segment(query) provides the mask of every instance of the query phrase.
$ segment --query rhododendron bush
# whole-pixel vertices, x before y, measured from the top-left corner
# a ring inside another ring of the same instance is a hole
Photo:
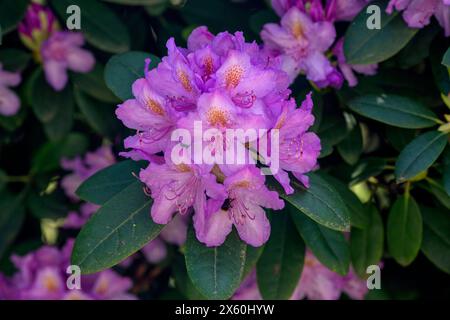
[[[411,299],[448,297],[450,265],[450,1],[444,0],[210,0],[40,0],[0,0],[0,300],[58,299],[237,299],[331,300],[346,299]]]

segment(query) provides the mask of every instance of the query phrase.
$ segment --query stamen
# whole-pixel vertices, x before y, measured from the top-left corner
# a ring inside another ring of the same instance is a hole
[[[225,82],[227,87],[236,87],[239,83],[243,74],[243,69],[238,65],[233,65],[227,70],[225,78]]]

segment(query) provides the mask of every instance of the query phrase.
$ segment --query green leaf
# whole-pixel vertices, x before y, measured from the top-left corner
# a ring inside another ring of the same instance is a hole
[[[188,231],[185,253],[187,272],[194,285],[199,291],[203,295],[209,299],[227,299],[231,297],[240,284],[242,277],[245,263],[246,251],[247,246],[240,239],[235,230],[230,234],[222,245],[218,247],[207,247],[196,239],[195,233],[192,227]]]
[[[27,67],[27,65],[31,58],[31,54],[23,50],[11,48],[6,48],[1,50],[0,51],[0,60],[5,70],[13,71],[17,72],[22,71]]]
[[[354,169],[351,175],[350,187],[361,182],[365,181],[371,177],[379,175],[384,169],[387,163],[385,159],[379,158],[367,158],[361,160]]]
[[[396,162],[395,173],[397,181],[402,182],[414,177],[421,172],[429,168],[437,159],[444,149],[447,143],[447,135],[448,134],[436,131],[432,131],[421,135],[416,138],[406,146],[400,154]]]
[[[89,142],[86,136],[78,133],[71,133],[64,139],[62,141],[48,142],[39,148],[32,160],[32,166],[31,173],[46,172],[58,169],[62,157],[72,158],[83,153],[87,150]]]
[[[274,11],[269,9],[268,9],[258,11],[257,12],[250,16],[249,21],[250,27],[253,32],[258,35],[261,31],[264,25],[270,23],[276,23],[279,21],[279,17],[276,15]]]
[[[404,129],[396,127],[387,126],[386,129],[386,136],[392,146],[398,151],[400,151],[404,149],[404,147],[412,141],[416,135],[416,130],[412,130]]]
[[[448,49],[448,45],[440,37],[436,37],[431,46],[429,59],[430,61],[432,72],[435,82],[440,92],[446,96],[450,95],[450,80],[448,68],[442,64],[442,58]]]
[[[74,103],[72,89],[70,85],[66,85],[64,89],[60,91],[56,91],[48,85],[41,68],[39,68],[30,77],[28,85],[30,89],[30,103],[37,118],[43,123],[46,134],[52,140],[57,140],[61,139],[68,134],[72,126]]]
[[[336,113],[332,114],[327,114],[327,116],[323,118],[317,133],[320,138],[322,143],[331,146],[338,144],[348,135],[349,131],[347,127],[346,121],[342,113]]]
[[[368,226],[369,220],[366,210],[361,202],[355,194],[351,191],[347,185],[334,177],[320,172],[320,176],[324,179],[335,188],[338,192],[342,199],[346,205],[350,216],[350,221],[352,226],[360,228],[364,228]]]
[[[339,153],[346,163],[351,165],[355,165],[358,161],[361,154],[363,150],[363,143],[361,130],[359,125],[357,123],[351,130],[345,139],[337,145],[337,149]]]
[[[383,251],[384,232],[381,217],[374,205],[370,205],[368,208],[369,214],[369,224],[367,228],[363,229],[352,228],[351,235],[350,245],[352,264],[357,274],[361,277],[366,277],[366,268],[370,265],[374,265],[378,264],[382,257]]]
[[[243,280],[253,271],[255,266],[257,262],[261,256],[264,250],[264,246],[256,247],[251,246],[247,246],[246,253],[246,257],[245,262],[242,279]]]
[[[290,209],[291,216],[298,231],[304,240],[307,247],[321,263],[330,269],[342,275],[346,275],[348,273],[350,262],[350,253],[349,246],[343,234],[337,231],[329,229],[318,224],[303,214],[295,210]]]
[[[66,217],[69,211],[67,204],[67,200],[62,193],[53,193],[49,195],[41,195],[36,192],[32,192],[27,199],[27,205],[31,212],[36,218],[41,219],[47,218],[52,219],[57,219]]]
[[[51,3],[62,20],[65,21],[67,18],[66,10],[69,5],[78,5],[81,10],[81,26],[83,34],[88,42],[99,49],[107,52],[116,53],[124,52],[130,49],[130,36],[126,27],[113,11],[103,4],[98,1],[86,0],[52,0]]]
[[[295,193],[291,195],[287,195],[280,191],[280,196],[292,205],[315,221],[331,229],[339,231],[349,231],[350,227],[350,222],[348,210],[335,188],[329,184],[324,180],[315,174],[309,174],[310,182],[310,188],[305,188],[296,180],[292,183],[295,190]]]
[[[142,167],[142,163],[129,160],[122,161],[108,167],[96,173],[83,182],[76,191],[76,193],[81,199],[95,204],[102,205],[117,195],[123,190],[137,182],[138,178],[134,175],[139,175],[139,171]]]
[[[7,183],[8,177],[6,173],[2,170],[0,168],[0,195]]]
[[[298,283],[303,268],[305,251],[305,246],[293,224],[288,212],[280,212],[271,214],[271,233],[262,255],[257,264],[257,280],[259,289],[263,298],[272,300],[276,299],[281,300],[289,299],[293,293]]]
[[[151,58],[152,61],[150,65],[150,69],[156,67],[160,61],[160,59],[150,54],[145,53],[143,52],[133,51],[113,56],[108,62],[105,69],[105,82],[109,89],[118,97],[123,100],[131,99],[133,96],[131,91],[132,85],[137,79],[144,77],[145,58]]]
[[[443,183],[444,189],[449,197],[450,197],[450,148],[447,148],[446,152],[444,153],[443,162],[443,168],[444,166],[443,173]]]
[[[425,183],[419,183],[418,186],[423,189],[432,194],[438,201],[440,203],[445,207],[450,210],[450,197],[447,193],[442,185],[438,182],[429,178],[426,178],[427,182]]]
[[[75,100],[80,110],[85,117],[89,125],[99,134],[105,137],[110,137],[112,138],[119,128],[119,123],[114,113],[115,109],[111,104],[109,104],[97,101],[80,91],[81,90],[76,89],[74,93]]]
[[[0,258],[2,257],[8,247],[14,241],[20,230],[24,220],[25,215],[25,211],[23,205],[23,199],[24,193],[17,196],[10,195],[9,193],[4,192],[0,194]]]
[[[390,211],[387,223],[387,242],[390,253],[399,264],[403,266],[408,266],[416,257],[420,249],[422,238],[422,218],[419,207],[413,198],[409,194],[405,194],[397,199]]]
[[[157,236],[161,230],[163,226],[154,223],[150,216],[150,208],[153,201],[142,191],[142,185],[139,181],[135,181],[104,204],[90,219],[82,229],[76,239],[72,255],[72,264],[80,266],[82,274],[89,274],[109,268],[117,264],[140,249]]]
[[[173,274],[175,279],[176,287],[186,298],[193,300],[207,300],[195,287],[188,275],[187,272],[185,260],[183,256],[177,256],[175,261],[172,263],[171,268],[173,270]]]
[[[92,71],[88,73],[75,73],[71,72],[70,77],[73,82],[75,87],[86,93],[92,97],[104,102],[117,103],[118,101],[117,97],[113,94],[105,84],[104,75],[104,67],[97,63]]]
[[[442,63],[444,65],[448,67],[450,67],[450,47],[446,52],[443,58]]]
[[[350,109],[359,114],[368,118],[393,126],[410,129],[424,128],[433,126],[438,124],[439,122],[434,113],[418,102],[409,98],[390,94],[368,94],[370,95],[361,96],[353,99],[348,102]]]
[[[13,1],[9,0],[0,0],[0,23],[1,27],[0,32],[1,30],[0,36],[1,34],[5,35],[15,29],[24,16],[30,0],[17,0]]]
[[[420,207],[423,215],[424,228],[423,231],[423,239],[421,249],[425,256],[440,269],[445,272],[450,274],[450,233],[448,232],[450,229],[450,216],[445,212],[440,209]]]
[[[369,4],[376,5],[381,8],[380,29],[369,29],[367,25],[368,20],[371,15],[366,13],[366,9],[363,9],[360,14],[356,17],[346,31],[344,45],[344,51],[347,63],[352,64],[372,64],[384,61],[398,53],[413,37],[417,33],[418,29],[414,28],[409,28],[404,21],[402,15],[396,12],[390,15],[386,14],[385,9],[385,1],[377,1]]]

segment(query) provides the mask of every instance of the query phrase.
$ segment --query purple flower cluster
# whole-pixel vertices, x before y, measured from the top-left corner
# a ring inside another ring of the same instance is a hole
[[[192,142],[181,139],[172,142],[172,134],[179,129],[187,130],[192,136],[196,135],[195,124],[200,122],[204,130],[212,129],[221,135],[203,139],[207,143],[206,153],[215,154],[235,148],[235,140],[222,137],[230,130],[263,129],[267,134],[263,137],[271,141],[273,132],[279,132],[279,170],[275,175],[288,193],[292,193],[288,171],[308,186],[308,179],[305,174],[315,168],[321,147],[319,138],[313,133],[307,132],[315,120],[311,113],[313,105],[311,95],[307,96],[301,107],[297,108],[294,99],[290,99],[289,80],[288,75],[277,67],[277,62],[272,60],[256,43],[246,43],[241,31],[234,34],[226,32],[213,35],[204,27],[198,27],[189,36],[187,48],[177,47],[173,38],[167,42],[168,54],[156,68],[145,72],[145,78],[138,79],[131,87],[135,98],[126,101],[117,108],[116,115],[129,128],[137,130],[136,134],[125,140],[125,147],[132,150],[122,154],[133,159],[150,161],[149,166],[140,172],[140,179],[146,184],[154,201],[151,211],[152,220],[160,224],[168,224],[176,213],[185,216],[193,212],[193,220],[197,238],[208,246],[222,245],[234,225],[242,239],[252,246],[260,246],[266,242],[270,233],[270,225],[263,208],[282,209],[285,205],[276,192],[269,190],[265,184],[265,177],[255,163],[224,163],[217,161],[210,163],[199,163],[188,149]],[[180,147],[181,162],[174,161],[172,152]],[[249,147],[245,144],[247,154],[252,152]],[[256,136],[250,143],[262,138]]]
[[[0,62],[0,115],[11,116],[17,113],[20,107],[20,100],[16,93],[9,88],[16,86],[21,82],[21,78],[20,74],[6,71],[2,69],[4,68]]]
[[[68,197],[74,201],[79,201],[78,197],[75,193],[76,189],[88,178],[97,172],[105,168],[114,164],[116,160],[110,147],[108,146],[102,146],[93,152],[89,152],[83,157],[77,157],[73,159],[62,159],[61,164],[62,168],[70,172],[61,180],[61,185]],[[187,223],[184,217],[174,218],[162,231],[159,237],[155,239],[142,248],[142,252],[150,263],[157,263],[165,259],[167,254],[167,243],[182,246],[186,240],[187,230]],[[82,203],[78,211],[70,211],[64,224],[64,228],[71,229],[80,229],[99,208],[99,206],[91,203]]]
[[[67,269],[70,264],[70,257],[73,245],[73,240],[69,240],[61,250],[52,246],[43,246],[37,250],[24,256],[12,256],[12,262],[18,270],[11,278],[7,278],[2,274],[0,274],[0,300],[113,300],[136,299],[135,296],[127,292],[132,286],[132,282],[129,278],[123,277],[110,269],[91,275],[82,275],[80,281],[81,288],[68,289],[67,281],[71,273],[67,273]]]
[[[300,72],[306,75],[307,79],[311,81],[320,88],[328,87],[341,88],[344,78],[348,81],[350,86],[356,86],[357,80],[352,71],[368,75],[376,73],[377,65],[359,66],[350,66],[346,63],[342,48],[342,39],[336,42],[336,33],[334,22],[351,20],[364,6],[369,1],[363,0],[327,0],[324,5],[322,0],[272,0],[273,9],[281,16],[280,24],[271,23],[264,25],[261,35],[269,55],[279,60],[282,69],[289,73],[292,82]],[[337,58],[337,63],[333,63],[330,59],[334,54]]]
[[[358,300],[362,300],[368,291],[366,281],[358,277],[351,269],[347,275],[342,276],[330,270],[324,266],[315,258],[311,252],[307,251],[306,253],[304,265],[300,280],[295,290],[290,299],[295,300],[306,298],[313,300],[338,300],[343,292],[351,298]],[[234,295],[232,299],[237,300],[258,300],[262,299],[261,295],[258,289],[256,278],[256,272],[252,272],[244,281]]]
[[[86,73],[92,70],[95,64],[95,58],[90,52],[81,48],[84,44],[84,38],[82,34],[73,32],[63,31],[59,31],[60,27],[54,15],[49,8],[33,2],[29,7],[27,11],[24,19],[19,26],[19,34],[22,41],[33,53],[36,60],[42,63],[47,81],[56,91],[62,90],[66,85],[68,81],[67,69],[81,73]]]
[[[446,37],[450,36],[450,0],[390,0],[390,1],[386,10],[388,14],[392,14],[393,10],[403,11],[403,17],[410,28],[422,28],[430,23],[430,20],[433,15],[444,29]]]

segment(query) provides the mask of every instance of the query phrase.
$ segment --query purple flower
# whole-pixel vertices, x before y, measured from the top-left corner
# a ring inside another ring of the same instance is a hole
[[[75,201],[79,200],[78,196],[75,193],[76,189],[80,186],[82,182],[97,172],[115,163],[116,161],[111,149],[109,146],[102,146],[93,152],[89,152],[83,157],[77,157],[73,159],[62,159],[61,164],[62,168],[71,172],[62,179],[61,185],[68,197]]]
[[[209,246],[218,246],[222,244],[234,225],[239,233],[240,238],[249,244],[256,247],[260,246],[268,240],[270,233],[270,224],[263,208],[268,208],[279,210],[284,207],[284,203],[275,191],[269,191],[264,184],[264,177],[257,168],[248,166],[225,179],[224,184],[228,194],[227,204],[213,199],[208,201],[208,207],[203,216],[197,213],[194,217],[194,224],[197,234],[199,240]]]
[[[50,9],[32,1],[26,12],[24,19],[19,25],[18,29],[20,38],[24,44],[26,46],[34,53],[36,58],[41,57],[39,52],[43,42],[53,33],[59,30],[60,27],[56,18]]]
[[[281,113],[276,121],[275,128],[279,129],[280,166],[281,170],[274,176],[283,186],[287,195],[295,192],[290,185],[290,180],[287,171],[291,171],[297,179],[303,183],[307,187],[309,187],[309,180],[305,173],[312,171],[317,165],[317,159],[321,150],[320,140],[316,134],[307,131],[314,122],[314,117],[312,114],[313,101],[309,93],[299,109],[296,108],[294,99],[286,102]]]
[[[235,224],[241,238],[251,245],[260,246],[267,240],[270,233],[270,226],[264,212],[264,208],[280,209],[285,205],[275,192],[270,192],[265,185],[265,180],[253,157],[262,149],[254,148],[259,140],[272,132],[284,105],[289,99],[289,77],[279,66],[288,64],[254,43],[247,43],[241,32],[212,34],[204,27],[199,27],[192,32],[188,40],[188,48],[178,48],[172,38],[167,43],[168,54],[155,69],[148,71],[149,60],[145,66],[145,78],[139,79],[132,86],[134,98],[127,101],[117,107],[116,114],[127,127],[136,130],[136,134],[125,140],[125,147],[131,149],[122,155],[137,160],[143,159],[150,162],[149,166],[141,171],[140,178],[147,186],[154,201],[151,211],[151,218],[157,223],[166,224],[180,217],[188,219],[192,216],[197,238],[209,246],[221,245]],[[305,153],[299,161],[305,162],[296,169],[301,176],[310,170],[309,161],[315,164],[317,141],[305,139],[304,144],[312,141],[315,145],[305,147]],[[237,143],[244,148],[245,160],[230,163],[220,160],[220,155],[235,150]],[[235,136],[227,137],[228,131],[249,129],[262,130],[263,134],[251,137],[244,141],[240,140]],[[310,125],[302,124],[314,119],[296,118],[301,127],[295,127],[293,140],[300,141]],[[186,141],[184,136],[174,137],[179,130],[206,143],[199,153],[192,141]],[[210,155],[213,161],[198,161],[198,154],[202,160],[205,155]],[[202,135],[207,132],[214,132],[208,139]],[[198,133],[198,122],[201,128]]]
[[[84,44],[84,38],[82,34],[68,31],[59,31],[60,27],[52,11],[48,8],[36,3],[32,3],[28,8],[24,19],[19,26],[19,35],[22,41],[34,54],[35,60],[42,63],[47,81],[54,90],[59,91],[63,89],[68,82],[67,70],[71,70],[75,72],[86,73],[92,70],[95,64],[95,58],[90,52],[81,48]]]
[[[375,75],[377,72],[378,64],[359,65],[353,65],[347,64],[344,54],[344,47],[343,49],[344,42],[344,38],[339,39],[333,49],[334,54],[337,58],[339,69],[347,81],[349,86],[352,87],[356,86],[358,84],[358,80],[353,71],[366,75]]]
[[[340,87],[342,80],[331,63],[325,55],[325,53],[331,46],[335,40],[336,34],[334,26],[332,22],[325,20],[320,20],[316,21],[309,15],[296,7],[292,7],[283,15],[280,25],[272,23],[266,24],[261,32],[261,36],[267,49],[271,51],[274,56],[281,55],[287,55],[297,66],[298,71],[306,74],[307,78],[311,81],[315,82],[319,87],[324,87],[330,85],[336,87]]]
[[[95,59],[91,52],[80,48],[84,43],[84,38],[82,34],[78,33],[60,31],[52,34],[42,45],[41,52],[45,74],[47,81],[55,90],[59,91],[63,89],[68,82],[67,70],[70,70],[81,73],[86,73],[92,70],[95,64]]]
[[[386,12],[391,15],[394,10],[403,11],[403,17],[410,28],[422,28],[430,23],[430,20],[433,14],[443,28],[444,28],[446,36],[450,36],[450,1],[446,0],[391,0],[388,5]]]
[[[16,93],[9,88],[16,86],[21,82],[21,77],[19,73],[8,72],[4,70],[2,65],[0,62],[0,115],[11,116],[17,113],[20,107],[20,100]]]
[[[18,270],[11,278],[7,278],[0,273],[0,299],[15,300],[111,300],[136,299],[135,296],[126,292],[131,288],[132,284],[131,279],[120,276],[110,269],[94,274],[85,276],[81,276],[81,289],[69,289],[66,282],[70,274],[66,272],[67,268],[70,264],[70,255],[73,245],[73,240],[69,240],[61,250],[55,247],[49,246],[44,246],[35,251],[23,256],[12,256],[12,261]]]

